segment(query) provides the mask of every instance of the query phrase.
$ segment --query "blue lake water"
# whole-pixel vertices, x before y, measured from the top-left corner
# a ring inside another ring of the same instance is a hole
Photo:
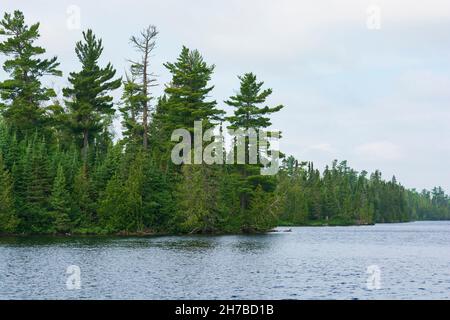
[[[214,236],[173,236],[133,238],[87,237],[46,237],[0,238],[0,299],[450,299],[450,222],[414,222],[402,224],[381,224],[373,226],[338,227],[304,227],[292,228],[292,232],[279,232],[262,235]],[[80,290],[67,285],[67,268],[71,265],[78,266],[80,271]]]

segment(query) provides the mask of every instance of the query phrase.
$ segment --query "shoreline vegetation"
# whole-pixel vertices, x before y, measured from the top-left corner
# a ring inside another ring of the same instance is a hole
[[[206,62],[199,51],[183,47],[176,61],[164,63],[164,67],[171,77],[161,96],[155,96],[152,59],[158,34],[157,28],[151,25],[130,38],[136,59],[129,59],[128,71],[122,78],[116,75],[116,70],[111,63],[102,64],[104,44],[91,30],[86,30],[75,45],[74,56],[79,62],[78,69],[65,75],[59,70],[60,63],[57,57],[46,58],[46,49],[35,45],[40,38],[39,23],[28,25],[22,12],[16,11],[0,18],[0,56],[3,62],[0,78],[0,234],[43,234],[145,235],[150,234],[225,234],[258,233],[270,231],[280,223],[291,225],[368,225],[380,222],[404,222],[416,220],[450,220],[450,199],[441,187],[421,191],[407,189],[393,177],[386,181],[378,170],[373,173],[355,171],[344,161],[335,161],[321,172],[311,163],[282,154],[279,172],[275,175],[260,175],[262,164],[250,164],[174,164],[171,160],[171,153],[177,143],[171,139],[173,131],[186,128],[194,142],[194,123],[201,120],[204,130],[217,126],[221,132],[227,129],[251,129],[258,133],[270,130],[272,114],[286,110],[283,105],[268,106],[266,101],[273,92],[251,72],[239,76],[235,88],[229,88],[231,96],[221,103],[212,99],[214,87],[210,82],[215,66]],[[251,143],[248,136],[241,145],[234,140],[229,150],[217,147],[209,150],[211,155],[223,159],[242,146],[248,151]],[[60,94],[46,84],[64,75],[69,83]],[[119,115],[122,122],[121,138],[114,134],[113,122]],[[270,154],[257,148],[257,160],[270,158]],[[120,101],[114,101],[114,93],[121,93]],[[212,142],[218,142],[219,137],[211,137]],[[231,110],[228,114],[222,106]]]
[[[0,238],[29,237],[38,237],[42,236],[47,237],[57,237],[61,238],[80,237],[92,237],[125,238],[130,237],[134,238],[145,237],[181,236],[197,235],[212,236],[243,235],[267,234],[274,233],[285,233],[292,232],[292,228],[327,227],[331,228],[335,227],[374,226],[380,224],[399,224],[430,221],[428,222],[448,221],[450,220],[415,220],[411,221],[395,222],[371,223],[341,223],[335,222],[317,221],[306,224],[301,224],[297,225],[289,223],[281,223],[271,229],[264,230],[253,232],[232,232],[226,233],[222,232],[216,233],[180,233],[158,232],[147,231],[133,232],[127,232],[107,233],[103,232],[67,233],[14,233],[0,234]],[[278,228],[284,228],[282,229],[276,229]]]

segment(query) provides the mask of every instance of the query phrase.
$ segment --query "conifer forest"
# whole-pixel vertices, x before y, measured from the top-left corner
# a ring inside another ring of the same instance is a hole
[[[211,79],[215,68],[212,57],[205,57],[197,50],[183,46],[176,60],[165,63],[164,67],[171,76],[171,82],[164,84],[164,92],[160,97],[153,94],[156,81],[151,65],[159,35],[157,27],[151,25],[131,36],[129,44],[140,58],[129,62],[129,66],[113,66],[103,54],[104,47],[109,45],[93,30],[85,30],[73,49],[73,59],[77,59],[79,68],[63,75],[59,67],[65,63],[37,44],[40,37],[39,22],[28,20],[20,10],[3,14],[0,23],[0,53],[3,63],[0,73],[0,234],[117,234],[126,235],[214,233],[252,233],[268,231],[279,225],[289,226],[312,225],[359,225],[379,223],[450,219],[450,198],[441,187],[425,190],[407,189],[394,177],[384,177],[381,172],[354,171],[346,161],[335,160],[323,169],[317,168],[310,159],[297,159],[280,151],[280,166],[277,175],[260,175],[261,163],[174,164],[171,160],[172,151],[177,142],[170,139],[175,129],[184,128],[193,134],[194,121],[201,121],[204,129],[216,127],[221,131],[239,128],[252,129],[256,131],[270,130],[272,115],[287,111],[291,106],[282,104],[266,105],[272,89],[252,71],[238,76],[227,101],[216,101],[211,97],[215,86]],[[69,85],[59,94],[49,84],[54,77],[65,77]],[[114,119],[120,119],[122,132],[119,136],[112,129]],[[224,112],[224,105],[234,112]]]

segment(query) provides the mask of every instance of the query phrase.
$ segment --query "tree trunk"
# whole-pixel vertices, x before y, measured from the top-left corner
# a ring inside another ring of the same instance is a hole
[[[83,160],[86,165],[87,161],[87,157],[88,153],[89,143],[88,138],[89,140],[89,134],[88,130],[84,130],[83,133],[83,147],[82,154]]]
[[[147,151],[148,145],[148,101],[146,100],[144,101],[143,118],[143,149]],[[148,42],[147,42],[144,55],[143,68],[143,92],[146,99],[147,99],[148,91],[148,80],[147,76],[148,60]]]

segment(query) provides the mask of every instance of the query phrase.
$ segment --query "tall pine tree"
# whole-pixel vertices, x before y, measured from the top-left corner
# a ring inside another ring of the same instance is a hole
[[[110,123],[111,117],[115,112],[113,105],[113,97],[109,95],[111,91],[120,87],[121,83],[121,79],[114,79],[116,72],[112,65],[109,63],[103,68],[99,67],[98,63],[103,50],[102,40],[96,38],[91,29],[83,33],[83,41],[77,42],[75,50],[76,54],[82,66],[81,71],[70,73],[69,81],[72,86],[68,88],[63,89],[64,96],[69,99],[66,102],[69,108],[69,125],[75,134],[80,136],[82,143],[82,152],[84,161],[86,162],[89,145],[99,133],[103,132]]]
[[[0,35],[7,39],[0,43],[0,52],[8,57],[4,63],[3,68],[9,75],[9,79],[0,82],[0,95],[4,102],[0,104],[0,109],[7,123],[22,134],[41,128],[45,125],[49,109],[42,105],[56,95],[53,89],[43,86],[41,82],[41,78],[48,75],[53,76],[60,76],[63,74],[57,69],[59,65],[56,57],[49,59],[44,59],[40,57],[47,51],[43,48],[35,45],[35,41],[39,39],[39,22],[30,26],[26,25],[23,13],[15,10],[13,14],[5,13],[3,18],[0,22]]]
[[[234,108],[234,114],[226,118],[230,124],[229,128],[245,130],[252,129],[257,133],[271,125],[269,115],[283,109],[282,105],[270,107],[264,105],[265,101],[272,92],[272,89],[261,89],[265,82],[258,82],[254,73],[247,73],[239,77],[240,81],[240,89],[238,93],[224,102]],[[241,211],[249,210],[251,195],[258,185],[261,186],[263,191],[273,191],[275,182],[273,178],[266,176],[260,176],[259,172],[261,166],[257,164],[250,164],[249,157],[249,149],[253,147],[257,149],[257,159],[261,160],[261,155],[259,146],[251,146],[249,137],[245,136],[244,144],[245,156],[245,164],[236,166],[241,175],[240,193]],[[239,141],[234,141],[236,146]]]
[[[167,123],[171,124],[173,129],[182,128],[187,129],[193,133],[194,121],[203,121],[204,128],[209,128],[216,122],[221,120],[224,111],[217,108],[217,104],[215,100],[207,101],[208,96],[214,87],[208,85],[214,70],[214,65],[208,66],[201,55],[197,50],[190,50],[184,46],[180,55],[175,63],[167,63],[163,65],[169,70],[172,75],[172,80],[165,90],[168,99],[165,105],[166,112],[165,119]]]

